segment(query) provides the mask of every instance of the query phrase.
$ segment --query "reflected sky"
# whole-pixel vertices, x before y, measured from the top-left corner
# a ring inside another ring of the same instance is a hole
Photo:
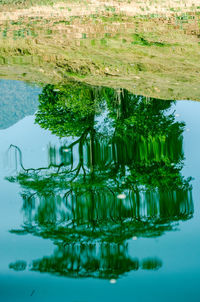
[[[28,85],[22,82],[18,81],[4,80],[0,80],[0,129],[5,129],[10,127],[17,122],[25,117],[25,116],[32,115],[36,112],[38,104],[38,97],[37,99],[38,94],[41,90],[41,88],[35,86],[30,84]]]

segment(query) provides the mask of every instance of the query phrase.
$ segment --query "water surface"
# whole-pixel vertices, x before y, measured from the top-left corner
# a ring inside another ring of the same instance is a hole
[[[149,301],[198,301],[200,292],[198,284],[200,280],[199,207],[199,155],[200,145],[198,141],[199,129],[199,103],[190,101],[172,101],[155,99],[134,95],[123,89],[116,89],[93,87],[78,83],[70,83],[64,86],[47,85],[41,88],[14,81],[0,81],[0,89],[5,99],[14,100],[1,105],[8,114],[8,119],[1,118],[0,145],[1,226],[0,273],[0,296],[3,301],[54,301],[54,299],[72,301],[120,301],[124,300]],[[16,117],[9,116],[12,106],[15,106]]]

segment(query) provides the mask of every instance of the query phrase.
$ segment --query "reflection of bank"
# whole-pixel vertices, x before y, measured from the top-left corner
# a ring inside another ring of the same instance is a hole
[[[185,124],[175,121],[174,114],[166,114],[172,102],[144,98],[140,96],[135,96],[124,90],[115,91],[107,88],[99,89],[82,85],[67,87],[56,87],[49,85],[45,88],[40,98],[40,105],[37,113],[36,120],[40,125],[61,137],[66,137],[65,145],[58,149],[53,146],[49,146],[49,166],[36,169],[27,169],[23,167],[21,151],[15,146],[11,146],[18,151],[22,169],[18,175],[9,178],[10,181],[18,182],[22,187],[23,207],[25,222],[22,230],[12,230],[13,233],[24,234],[30,233],[36,236],[52,239],[58,247],[53,256],[32,262],[31,270],[50,272],[61,275],[75,276],[77,267],[79,272],[76,276],[89,276],[107,278],[116,277],[137,267],[146,266],[131,258],[125,248],[126,240],[135,237],[153,237],[162,235],[165,231],[174,230],[177,226],[177,221],[190,219],[193,214],[193,204],[190,183],[190,179],[186,179],[180,174],[183,165],[182,134]],[[76,137],[72,144],[67,144],[67,139],[70,135]],[[100,128],[96,117],[103,111]],[[161,266],[160,261],[155,260],[155,268]],[[154,268],[150,264],[145,267]],[[107,125],[113,128],[111,132]],[[102,275],[97,273],[101,269]],[[71,263],[72,272],[69,268]],[[85,252],[89,257],[84,256]]]

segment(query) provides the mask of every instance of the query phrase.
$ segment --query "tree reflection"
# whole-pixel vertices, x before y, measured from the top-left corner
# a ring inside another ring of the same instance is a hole
[[[19,230],[12,230],[13,233],[24,234],[30,233],[40,237],[52,239],[58,248],[51,257],[45,257],[32,263],[31,270],[52,273],[65,276],[81,277],[116,278],[124,273],[138,268],[147,269],[155,269],[161,266],[160,260],[146,260],[140,263],[138,259],[132,259],[128,254],[126,244],[128,239],[134,236],[153,237],[162,235],[166,231],[175,229],[179,220],[191,219],[193,212],[193,204],[190,183],[190,179],[185,179],[181,174],[184,156],[182,146],[184,123],[175,122],[174,112],[170,111],[174,101],[162,101],[134,95],[123,89],[117,90],[106,88],[91,87],[81,84],[73,84],[66,86],[47,85],[38,99],[40,103],[36,117],[36,123],[60,137],[64,137],[65,141],[61,147],[49,146],[49,165],[38,169],[24,168],[20,149],[16,146],[11,146],[19,152],[22,171],[14,177],[7,178],[12,182],[17,182],[22,186],[23,210],[25,219],[23,228]],[[68,143],[68,136],[73,137],[73,141]]]
[[[140,260],[137,258],[132,258],[128,255],[127,246],[126,244],[121,245],[113,243],[91,243],[79,244],[75,243],[57,247],[52,256],[42,258],[38,260],[34,260],[31,265],[31,271],[54,274],[58,276],[64,276],[74,278],[83,278],[89,277],[105,279],[117,279],[119,276],[132,270],[136,271],[140,269],[147,270],[157,270],[162,266],[162,262],[156,258],[149,258]],[[11,263],[10,268],[16,271],[20,271],[26,268],[26,264],[22,261],[18,261],[15,263]]]

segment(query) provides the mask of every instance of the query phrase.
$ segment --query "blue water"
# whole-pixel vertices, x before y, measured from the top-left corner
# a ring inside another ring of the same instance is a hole
[[[0,236],[1,240],[0,253],[0,301],[70,301],[74,302],[107,301],[199,301],[200,293],[200,230],[200,161],[199,157],[200,149],[199,131],[200,127],[200,103],[191,101],[178,101],[170,107],[170,112],[174,112],[176,121],[185,122],[183,137],[184,164],[181,173],[185,178],[192,177],[192,196],[194,211],[190,218],[182,222],[180,218],[175,222],[176,226],[171,230],[164,231],[160,236],[150,237],[135,235],[126,239],[127,251],[128,256],[138,261],[139,265],[138,270],[125,271],[116,278],[99,278],[91,274],[82,278],[78,277],[60,276],[56,273],[32,271],[32,262],[39,259],[51,257],[58,248],[50,236],[45,239],[41,236],[31,234],[21,235],[10,232],[12,230],[22,229],[24,224],[24,216],[22,196],[22,187],[17,183],[9,182],[5,177],[14,175],[20,171],[20,167],[16,150],[8,150],[11,144],[20,148],[23,156],[23,165],[27,168],[37,168],[48,165],[48,154],[49,146],[62,146],[64,140],[35,124],[35,116],[31,115],[38,101],[38,96],[41,92],[41,88],[30,86],[13,81],[8,83],[15,88],[12,92],[15,98],[15,89],[19,90],[25,87],[29,94],[25,96],[27,104],[31,98],[29,111],[19,117],[22,117],[7,128],[0,131]],[[156,259],[161,265],[155,269],[143,269],[141,264],[145,259]],[[11,264],[22,260],[26,265],[25,269],[17,271],[13,269]],[[4,87],[4,83],[0,82],[0,91]],[[69,144],[74,139],[69,137]],[[16,101],[20,102],[20,95]],[[97,244],[96,253],[99,253]],[[103,121],[99,117],[100,124]],[[5,97],[7,92],[5,88]]]

